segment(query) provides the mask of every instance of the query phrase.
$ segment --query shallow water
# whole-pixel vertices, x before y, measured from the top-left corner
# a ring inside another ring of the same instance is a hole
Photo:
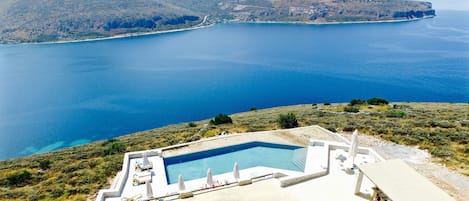
[[[0,45],[0,160],[68,147],[174,123],[185,122],[209,118],[219,113],[231,113],[245,111],[252,107],[260,108],[305,103],[346,102],[354,98],[365,99],[376,96],[395,101],[468,102],[469,95],[469,20],[469,12],[438,12],[436,18],[403,23],[328,25],[270,24],[222,24],[200,30],[112,40],[79,43],[32,45]]]

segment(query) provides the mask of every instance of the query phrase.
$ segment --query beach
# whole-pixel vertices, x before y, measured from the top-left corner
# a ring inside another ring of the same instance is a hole
[[[134,37],[154,35],[187,31],[205,28],[213,26],[217,24],[216,22],[207,24],[209,16],[205,16],[202,22],[197,25],[191,27],[185,28],[167,30],[147,32],[132,33],[120,34],[108,37],[73,40],[56,41],[33,43],[20,43],[23,44],[57,44],[72,43],[87,42],[109,40]],[[366,21],[360,21],[338,22],[326,22],[304,21],[245,21],[229,20],[222,23],[231,23],[254,24],[294,24],[317,25],[329,25],[352,24],[365,24],[388,23],[397,23],[408,22],[426,19],[435,17],[433,16],[426,16],[422,18],[417,18],[398,20],[388,20]]]

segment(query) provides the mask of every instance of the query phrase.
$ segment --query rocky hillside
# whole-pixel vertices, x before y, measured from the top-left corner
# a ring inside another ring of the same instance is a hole
[[[367,21],[397,20],[421,18],[436,15],[429,2],[394,0],[135,0],[131,1],[123,0],[1,0],[0,4],[0,42],[5,43],[37,42],[88,39],[92,38],[107,37],[121,34],[149,32],[191,27],[201,24],[205,16],[208,16],[208,21],[203,23],[211,23],[225,21],[293,21],[313,23],[332,22]]]

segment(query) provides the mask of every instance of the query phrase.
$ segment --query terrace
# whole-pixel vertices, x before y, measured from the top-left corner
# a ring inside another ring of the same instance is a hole
[[[221,136],[184,144],[172,146],[160,149],[126,153],[124,159],[123,169],[116,177],[110,189],[100,191],[97,200],[102,201],[143,200],[257,200],[309,200],[313,197],[319,200],[348,200],[353,201],[370,200],[378,190],[373,182],[362,174],[357,167],[364,165],[383,162],[385,160],[370,148],[358,147],[354,162],[356,166],[351,163],[349,151],[351,146],[350,142],[336,134],[317,126],[308,127],[279,131],[261,132]],[[165,159],[204,150],[204,154],[216,153],[226,148],[235,147],[247,142],[258,141],[266,141],[270,143],[280,143],[289,145],[272,144],[267,146],[282,146],[299,145],[299,140],[287,140],[278,137],[286,134],[282,132],[287,132],[298,137],[305,133],[311,134],[319,139],[310,139],[306,146],[306,151],[302,154],[293,153],[292,162],[304,168],[300,170],[290,170],[282,168],[269,167],[268,165],[244,168],[240,161],[239,179],[235,177],[233,171],[226,171],[213,175],[213,185],[207,185],[207,180],[205,176],[183,182],[185,188],[181,190],[180,183],[170,183]],[[151,163],[151,169],[141,171],[141,167]]]

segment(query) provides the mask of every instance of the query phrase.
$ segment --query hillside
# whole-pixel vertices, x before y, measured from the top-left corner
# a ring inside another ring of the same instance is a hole
[[[361,111],[357,113],[343,111],[348,108],[345,104],[324,104],[300,105],[257,110],[231,115],[233,124],[210,125],[204,132],[199,132],[209,120],[198,121],[187,124],[172,125],[99,142],[42,154],[4,161],[0,161],[0,200],[85,200],[96,195],[97,190],[110,187],[109,180],[121,169],[124,152],[158,148],[181,143],[193,141],[217,135],[223,132],[234,133],[240,133],[250,131],[275,130],[280,128],[277,122],[280,114],[292,113],[296,115],[300,126],[319,125],[330,130],[345,133],[358,129],[362,133],[389,141],[404,145],[413,146],[426,150],[433,156],[433,162],[444,164],[450,169],[469,176],[469,103],[455,104],[431,103],[394,103],[389,105],[369,105],[353,106]]]
[[[403,20],[420,18],[436,15],[429,2],[394,0],[135,0],[131,1],[121,0],[109,1],[103,0],[2,0],[0,3],[0,43],[9,43],[40,42],[89,39],[99,38],[131,33],[142,33],[191,27],[201,25],[205,16],[208,16],[208,21],[203,23],[213,23],[227,21],[287,21],[313,23],[366,21]]]

